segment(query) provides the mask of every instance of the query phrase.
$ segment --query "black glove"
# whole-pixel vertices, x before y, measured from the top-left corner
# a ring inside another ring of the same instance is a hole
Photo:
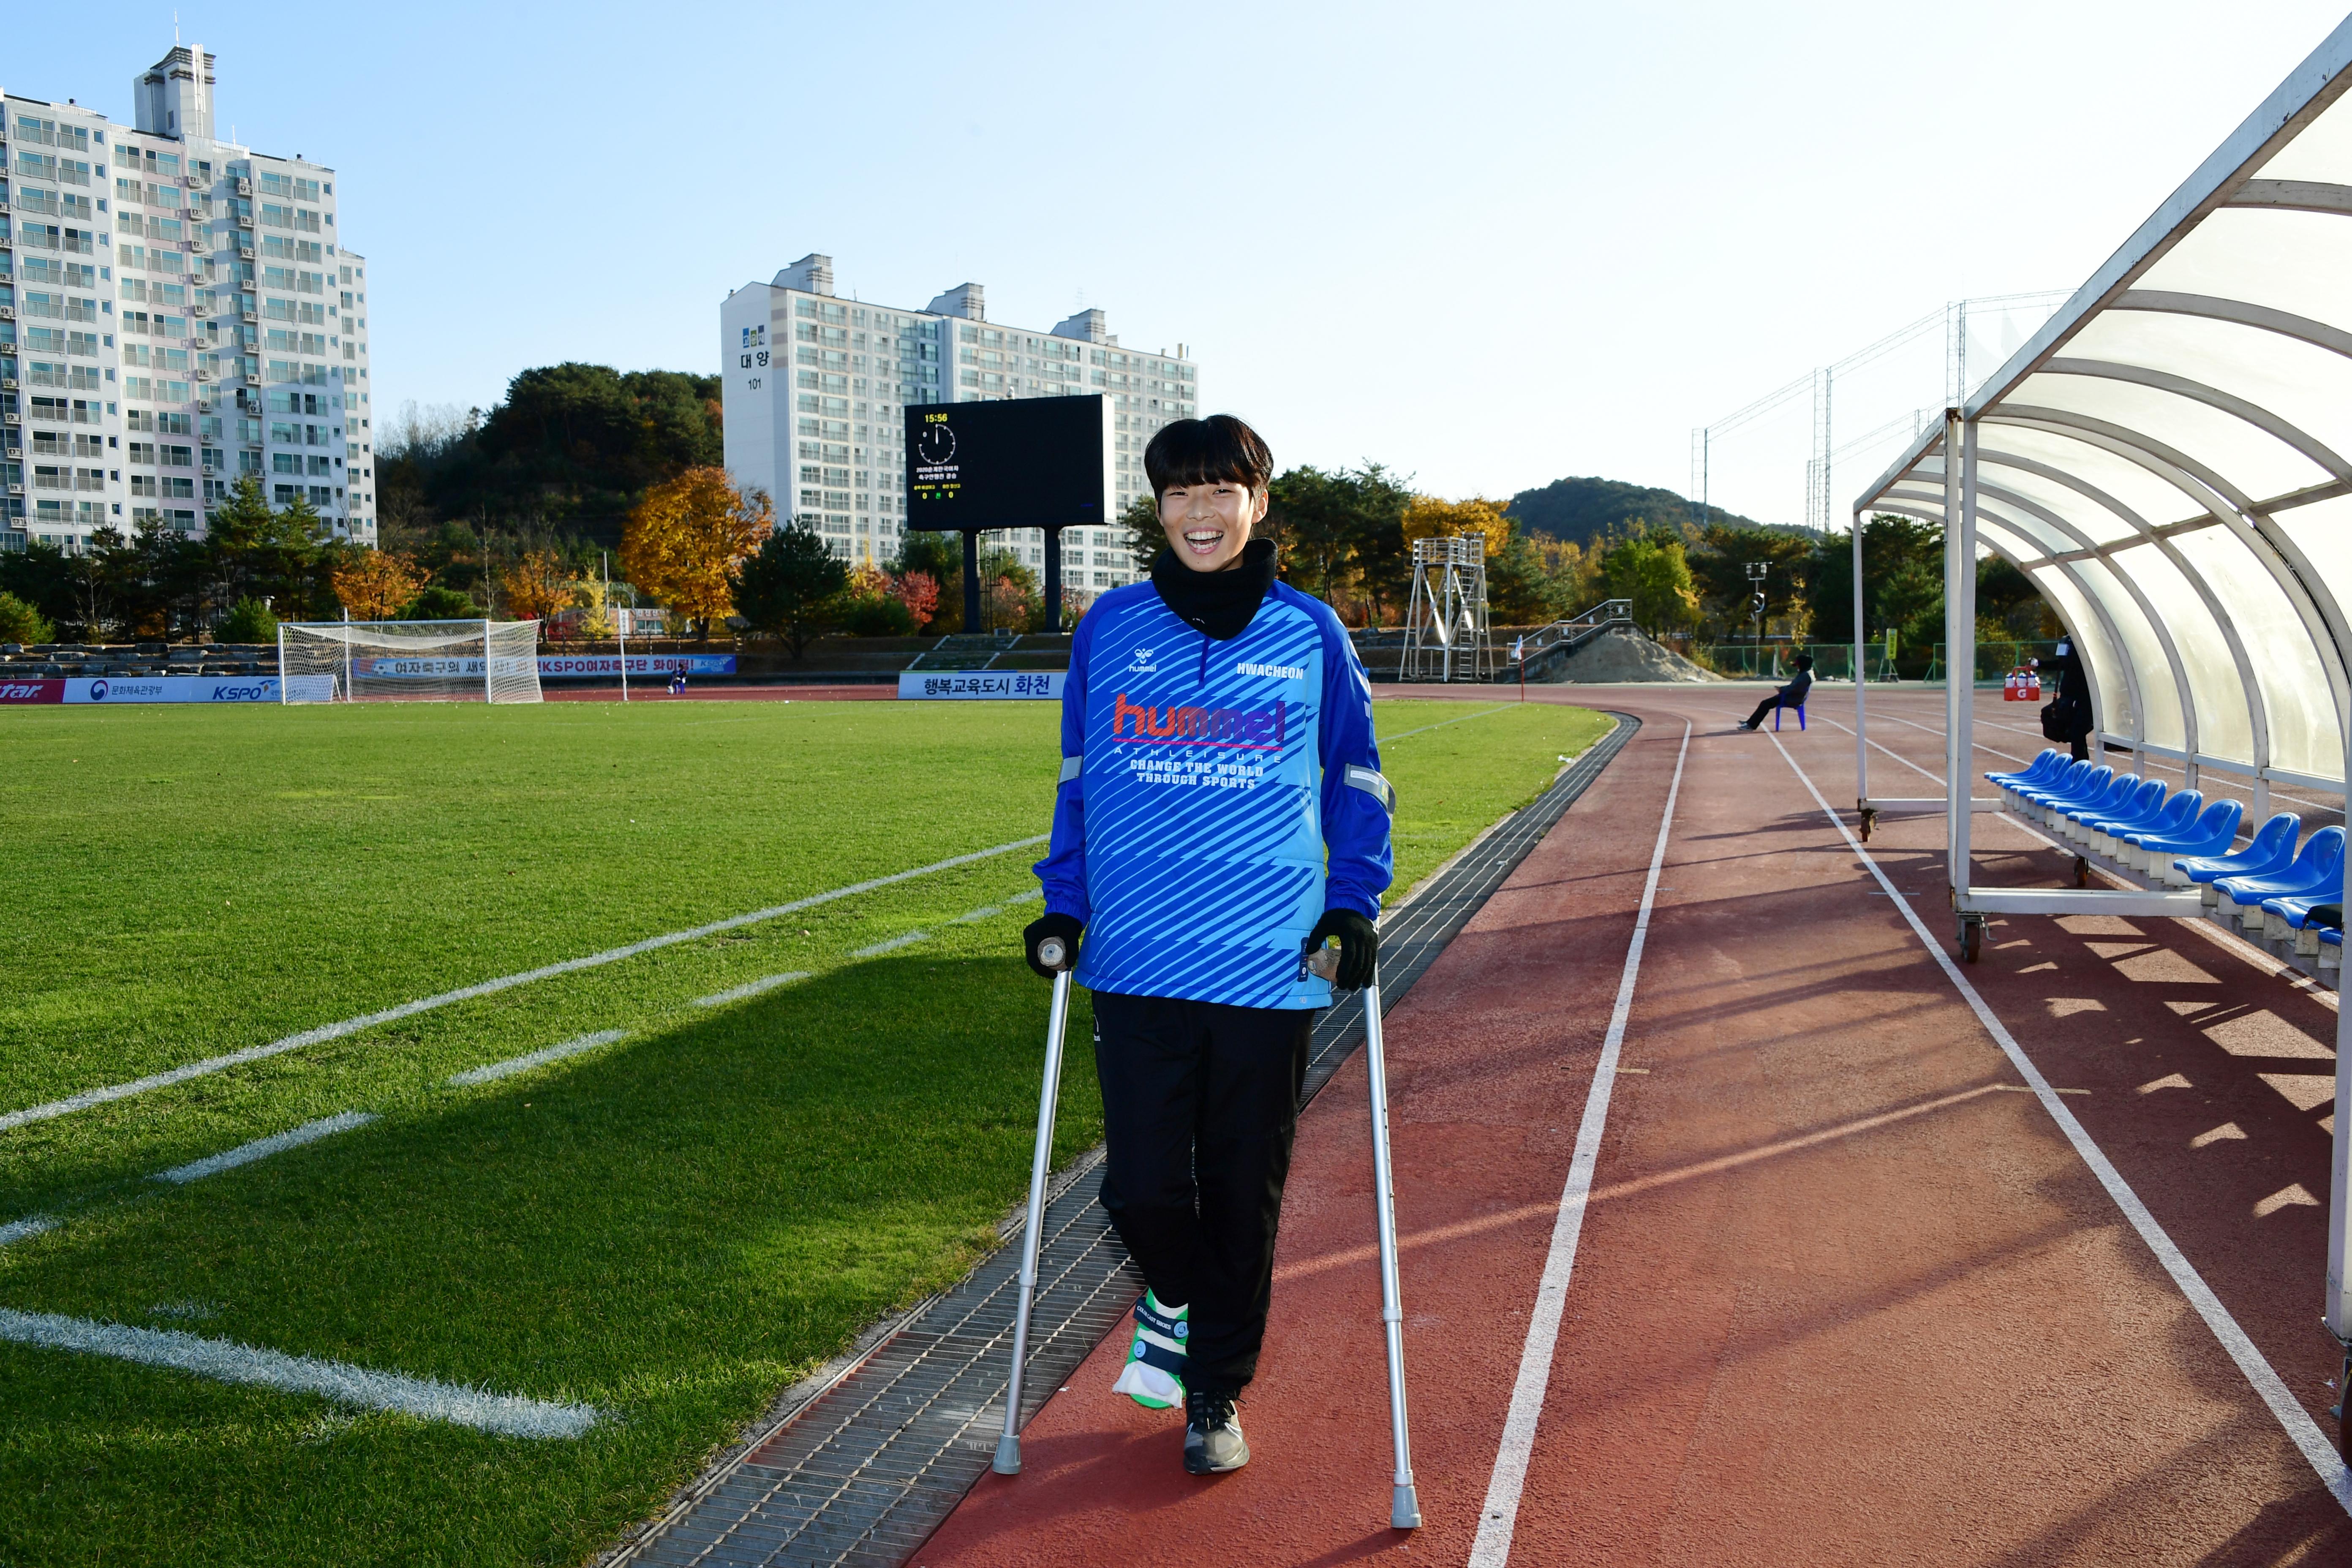
[[[1372,921],[1351,909],[1328,908],[1307,939],[1310,950],[1322,948],[1328,938],[1338,937],[1340,946],[1339,963],[1332,983],[1339,989],[1358,990],[1372,981],[1379,945],[1378,931]]]
[[[1043,978],[1053,979],[1058,971],[1074,968],[1083,925],[1077,919],[1065,914],[1048,912],[1029,924],[1024,932],[1026,959],[1031,968]],[[1040,957],[1041,945],[1048,939],[1059,939],[1063,948],[1062,963],[1057,966],[1047,966]]]

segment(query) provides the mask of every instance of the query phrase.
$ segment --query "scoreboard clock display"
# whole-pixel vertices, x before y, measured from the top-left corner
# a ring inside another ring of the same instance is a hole
[[[1109,521],[1110,412],[1108,399],[1100,395],[909,405],[905,410],[905,449],[908,453],[906,527],[918,530],[971,531],[1015,528],[1100,527]]]

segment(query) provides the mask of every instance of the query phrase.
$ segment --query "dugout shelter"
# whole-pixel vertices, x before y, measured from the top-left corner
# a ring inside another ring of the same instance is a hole
[[[2006,557],[2032,581],[2065,625],[2089,675],[2095,746],[2176,764],[2194,789],[2202,775],[2224,775],[2252,796],[2252,824],[2267,816],[2273,784],[2342,793],[2352,731],[2351,633],[2342,609],[2352,592],[2352,18],[2340,25],[2002,367],[1854,500],[1855,668],[1863,667],[1862,521],[1881,512],[1943,525],[1947,599],[1947,795],[1925,802],[1945,812],[1952,900],[1965,953],[1987,916],[2099,913],[2129,917],[2200,916],[2196,891],[1991,889],[1973,885],[1969,857],[1972,816],[1999,804],[1974,796],[1975,563],[1986,554]],[[2341,1340],[2352,1335],[2352,1294],[2347,1280],[2351,1038],[2338,1016],[2326,1324]],[[1912,803],[1870,795],[1866,683],[1855,683],[1860,810]]]

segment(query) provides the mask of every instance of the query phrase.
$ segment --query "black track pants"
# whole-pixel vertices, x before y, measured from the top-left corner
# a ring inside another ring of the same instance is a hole
[[[1315,1013],[1097,993],[1093,995],[1096,1056],[1105,1110],[1108,1152],[1101,1202],[1160,1300],[1190,1308],[1188,1387],[1235,1394],[1253,1378],[1270,1303],[1272,1260]]]

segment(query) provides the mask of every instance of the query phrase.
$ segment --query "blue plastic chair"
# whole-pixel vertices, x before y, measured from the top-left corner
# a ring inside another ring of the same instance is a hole
[[[2340,826],[2327,826],[2308,835],[2292,865],[2273,872],[2218,878],[2212,886],[2231,901],[2223,913],[2234,913],[2242,923],[2252,924],[2263,916],[2265,900],[2314,894],[2314,902],[2340,899],[2344,831]],[[2331,895],[2326,892],[2332,886],[2336,890]]]
[[[2042,806],[2050,797],[2067,794],[2085,786],[2096,767],[2087,761],[2078,762],[2069,759],[2063,767],[2055,770],[2046,781],[2029,784],[2023,784],[2013,786],[2015,793],[2035,807]]]
[[[2229,855],[2244,809],[2242,802],[2226,798],[2207,807],[2195,825],[2175,833],[2143,834],[2137,840],[2140,848],[2147,855],[2151,872],[2166,870],[2166,862],[2175,858],[2209,858]],[[2166,876],[2167,882],[2175,882],[2175,874]],[[2184,879],[2174,885],[2185,885]]]
[[[2293,862],[2295,841],[2301,826],[2299,814],[2279,813],[2267,821],[2255,834],[2245,850],[2210,856],[2177,858],[2171,863],[2174,869],[2185,876],[2189,884],[2209,886],[2217,879],[2232,876],[2272,874],[2287,868]]]
[[[1780,719],[1783,711],[1791,707],[1799,714],[1801,732],[1806,729],[1804,703],[1801,701],[1794,704],[1780,703],[1775,706],[1773,716],[1773,731],[1778,732],[1780,728]]]
[[[2026,768],[2011,772],[1994,772],[1984,774],[1987,781],[2001,788],[2030,786],[2053,780],[2069,760],[2066,753],[2046,747]]]
[[[2146,821],[2151,821],[2160,815],[2167,786],[2159,780],[2147,780],[2140,783],[2114,812],[2108,814],[2092,813],[2081,818],[2081,826],[2088,835],[2113,834]]]
[[[2082,838],[2081,824],[2090,818],[2117,816],[2143,784],[2137,774],[2126,773],[2115,776],[2105,791],[2088,801],[2077,801],[2060,808],[2059,815],[2066,820],[2062,829],[2066,837]]]
[[[2185,831],[2203,805],[2201,791],[2183,790],[2168,796],[2154,814],[2128,826],[2110,829],[2110,835],[2124,845],[2138,847],[2145,838]]]
[[[2029,792],[2029,797],[2047,811],[2059,813],[2073,805],[2086,805],[2097,798],[2111,785],[2116,775],[2112,766],[2079,764],[2076,771],[2050,789]]]

